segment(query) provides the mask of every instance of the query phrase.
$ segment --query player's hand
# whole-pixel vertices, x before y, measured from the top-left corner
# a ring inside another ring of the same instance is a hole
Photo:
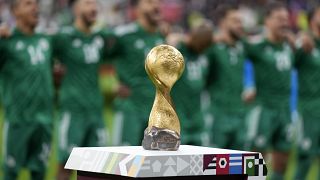
[[[177,46],[180,42],[184,42],[188,41],[187,38],[188,37],[183,34],[179,33],[172,33],[170,34],[166,37],[166,41],[169,45],[173,46]]]
[[[254,101],[256,97],[256,92],[255,88],[251,88],[244,90],[242,94],[242,100],[246,103],[250,103]]]
[[[125,86],[127,85],[120,84],[117,90],[117,96],[121,97],[122,98],[126,98],[130,96],[131,95],[131,91],[130,91],[129,87]]]
[[[0,27],[0,38],[7,38],[11,36],[11,32],[9,27],[5,24],[1,24]]]
[[[311,53],[315,46],[315,44],[312,38],[309,34],[305,32],[302,32],[298,34],[297,45],[297,46],[302,48],[305,52],[310,53]]]
[[[285,35],[286,40],[290,45],[292,48],[295,48],[295,44],[297,36],[292,32],[289,30],[288,30]]]

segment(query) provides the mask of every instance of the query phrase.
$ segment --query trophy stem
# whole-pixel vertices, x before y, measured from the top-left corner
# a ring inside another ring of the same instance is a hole
[[[155,100],[153,105],[149,119],[149,124],[144,133],[144,138],[142,144],[145,149],[150,150],[178,150],[180,143],[180,123],[177,115],[174,108],[170,95],[170,90],[166,91],[157,87]]]
[[[174,131],[178,134],[180,134],[180,124],[179,119],[176,113],[172,100],[170,96],[170,92],[169,90],[165,90],[161,88],[156,88],[156,94],[154,103],[150,114],[149,119],[148,127],[151,129],[152,126],[163,129],[168,129]]]

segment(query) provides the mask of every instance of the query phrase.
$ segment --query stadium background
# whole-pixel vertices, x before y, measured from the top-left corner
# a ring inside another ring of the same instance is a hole
[[[255,34],[261,32],[262,28],[262,19],[260,11],[269,0],[163,0],[162,12],[166,21],[172,26],[172,31],[178,33],[185,33],[185,29],[203,18],[207,18],[215,22],[215,17],[220,16],[215,13],[215,9],[220,2],[239,3],[241,6],[241,11],[245,29],[248,34]],[[40,23],[38,30],[50,33],[55,31],[61,26],[70,24],[72,21],[72,13],[67,0],[40,0],[40,8],[41,14]],[[124,24],[133,20],[132,9],[127,0],[99,0],[100,13],[95,28],[107,27],[113,27],[119,25]],[[113,113],[111,105],[112,99],[111,95],[118,84],[114,69],[108,66],[102,66],[100,73],[100,81],[101,89],[105,96],[105,119],[108,130],[108,135],[112,134],[112,125]],[[294,31],[303,30],[307,30],[308,26],[306,11],[315,5],[319,0],[287,0],[283,1],[288,5],[290,12],[290,22],[291,26]],[[14,26],[14,20],[10,13],[9,5],[10,0],[0,0],[0,22],[6,22],[10,27]],[[56,169],[56,142],[54,139],[53,144],[53,151],[50,159],[49,168],[47,175],[47,180],[55,179]],[[293,117],[296,111],[297,93],[297,75],[295,71],[292,74],[292,83],[291,106]],[[245,65],[244,82],[245,86],[250,86],[254,85],[253,73],[251,65],[248,61]],[[292,179],[295,162],[295,149],[293,146],[286,179]],[[315,162],[309,174],[308,179],[311,180],[316,177],[317,169]],[[23,180],[28,179],[28,173],[23,171],[19,179]],[[2,130],[3,122],[3,112],[1,109],[0,114],[0,127]],[[0,169],[0,179],[2,179],[3,174]],[[0,133],[0,144],[2,138]],[[109,141],[113,138],[109,136]],[[1,147],[0,152],[3,151]]]

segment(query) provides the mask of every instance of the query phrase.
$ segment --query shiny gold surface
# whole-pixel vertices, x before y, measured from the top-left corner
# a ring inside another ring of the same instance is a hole
[[[145,68],[149,77],[155,86],[156,88],[156,94],[154,103],[150,114],[148,128],[150,130],[152,126],[159,128],[168,129],[177,132],[180,136],[180,124],[179,119],[176,113],[170,94],[171,89],[175,83],[181,76],[184,70],[185,65],[183,57],[181,53],[175,48],[171,46],[167,45],[159,45],[151,50],[148,55],[145,62]]]

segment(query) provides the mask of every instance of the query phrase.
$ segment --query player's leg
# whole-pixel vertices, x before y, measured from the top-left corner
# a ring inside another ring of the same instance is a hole
[[[4,132],[3,130],[4,136],[3,144],[4,152],[3,150],[4,155],[3,160],[4,163],[3,168],[4,176],[4,180],[16,180],[19,172],[21,168],[25,165],[26,161],[27,153],[28,142],[30,138],[33,127],[27,126],[25,124],[13,123],[9,123],[7,120],[4,125]]]
[[[273,173],[271,176],[271,180],[280,180],[284,179],[284,175],[286,171],[289,155],[289,153],[292,147],[292,141],[290,138],[290,134],[289,129],[290,131],[291,117],[289,109],[289,108],[285,109],[280,109],[278,108],[273,110],[278,112],[277,113],[277,117],[272,120],[280,122],[280,124],[276,126],[274,126],[275,130],[275,133],[273,134],[272,141],[273,146],[272,159],[272,163]]]
[[[122,143],[123,126],[124,120],[126,114],[125,111],[118,108],[116,108],[113,121],[112,135],[112,144],[115,145],[121,145]]]
[[[285,172],[288,159],[288,150],[291,147],[287,140],[282,140],[280,143],[280,139],[285,138],[287,134],[285,133],[287,129],[280,129],[289,127],[283,127],[282,122],[284,118],[286,122],[289,116],[281,117],[278,116],[278,109],[274,109],[269,107],[263,106],[256,106],[250,113],[248,117],[247,125],[248,129],[248,134],[247,136],[249,140],[247,146],[251,150],[257,151],[263,153],[264,158],[267,151],[273,144],[275,150],[272,154],[272,166],[273,172],[270,176],[272,180],[282,180]],[[275,142],[274,141],[274,139],[278,140]],[[280,144],[283,142],[285,144]]]
[[[141,122],[137,114],[135,113],[130,113],[130,111],[124,111],[125,113],[123,117],[124,118],[123,121],[121,140],[121,144],[124,145],[130,145],[134,146],[141,145],[141,140],[142,142],[141,136],[141,132],[142,134],[144,130],[141,127]],[[147,125],[148,124],[145,124],[145,128]]]
[[[18,173],[16,170],[8,167],[8,156],[7,152],[9,151],[9,147],[7,146],[11,146],[7,143],[11,141],[10,140],[8,141],[9,126],[9,122],[5,122],[4,124],[3,131],[3,147],[2,145],[3,149],[2,148],[3,153],[4,157],[3,155],[4,162],[3,164],[4,180],[13,180],[17,179]]]
[[[232,145],[232,149],[240,150],[244,150],[245,149],[246,133],[245,116],[245,112],[240,112],[233,115],[235,116],[234,119],[235,122],[234,127],[234,135],[235,135],[234,139],[235,139]]]
[[[58,126],[58,164],[59,162],[58,169],[58,175],[57,175],[59,180],[69,180],[71,175],[72,171],[64,169],[64,166],[71,152],[73,147],[80,146],[81,146],[84,140],[85,133],[86,131],[87,122],[84,118],[83,119],[84,115],[78,112],[66,111],[62,111],[60,121],[59,119]]]
[[[220,111],[216,109],[215,109],[211,112],[213,112],[213,120],[211,134],[210,143],[213,147],[222,148],[228,148],[229,142],[229,132],[227,128],[225,126],[227,119],[224,114]]]
[[[83,146],[94,147],[99,147],[106,146],[107,142],[107,135],[105,125],[102,114],[102,111],[100,114],[99,112],[95,113],[94,112],[92,113],[88,113],[87,119],[89,122],[90,126],[87,132],[86,131],[86,135]]]
[[[51,143],[53,131],[53,125],[50,123],[46,124],[42,123],[35,123],[35,128],[32,134],[32,136],[30,140],[28,149],[27,166],[30,171],[31,176],[32,180],[41,180],[45,179],[46,170],[48,162],[48,160],[51,150]]]
[[[191,139],[191,143],[189,144],[193,145],[200,146],[204,144],[205,129],[204,126],[204,117],[203,113],[199,111],[198,113],[193,113],[195,114],[191,120],[192,123],[191,124],[190,122],[191,126],[189,129],[190,134],[192,135]],[[192,129],[194,129],[194,131],[192,134]]]
[[[144,135],[144,131],[147,127],[148,125],[148,118],[147,116],[143,116],[137,113],[134,113],[130,111],[125,111],[124,110],[125,114],[123,114],[123,122],[121,130],[121,145],[127,145],[136,146],[140,146],[142,142]]]
[[[302,124],[301,122],[302,127],[302,129],[301,127],[302,132],[300,132],[302,137],[300,141],[298,142],[297,155],[297,165],[296,169],[295,180],[302,180],[306,179],[308,173],[311,165],[317,155],[318,141],[319,135],[317,134],[318,130],[317,122],[316,122],[318,118],[312,118],[310,113],[304,113],[302,110],[300,113],[302,117],[301,118]]]
[[[273,133],[273,125],[278,123],[274,121],[273,120],[274,113],[267,108],[260,105],[257,105],[250,110],[246,118],[246,132],[247,132],[245,140],[245,149],[250,150],[258,151],[265,154],[270,146],[271,137]]]
[[[187,116],[185,111],[184,111],[182,107],[178,108],[180,109],[176,109],[176,111],[179,117],[181,128],[180,132],[181,140],[181,144],[185,145],[189,144],[191,140],[191,136],[188,130],[187,122],[188,122]]]
[[[122,99],[116,99],[115,102],[115,114],[113,122],[112,137],[112,143],[115,145],[140,145],[140,140],[137,136],[142,132],[139,132],[140,128],[139,129],[140,126],[138,118],[138,113],[134,113],[134,105],[131,101]]]
[[[181,144],[186,145],[192,145],[201,146],[202,144],[202,134],[203,130],[202,125],[203,127],[203,120],[200,118],[202,118],[199,112],[194,111],[192,112],[188,112],[185,110],[181,111],[182,109],[181,107],[179,112],[177,109],[177,113],[179,117],[181,128],[180,137],[181,135]]]
[[[277,113],[269,107],[259,105],[255,107],[254,107],[248,115],[247,120],[247,133],[246,148],[248,148],[248,150],[256,151],[257,152],[261,152],[263,156],[265,159],[269,149],[272,145],[272,139],[277,127],[282,123],[275,118],[277,117]],[[277,172],[276,174],[272,173],[274,174],[269,174],[271,175],[271,179],[275,177],[279,177]]]

